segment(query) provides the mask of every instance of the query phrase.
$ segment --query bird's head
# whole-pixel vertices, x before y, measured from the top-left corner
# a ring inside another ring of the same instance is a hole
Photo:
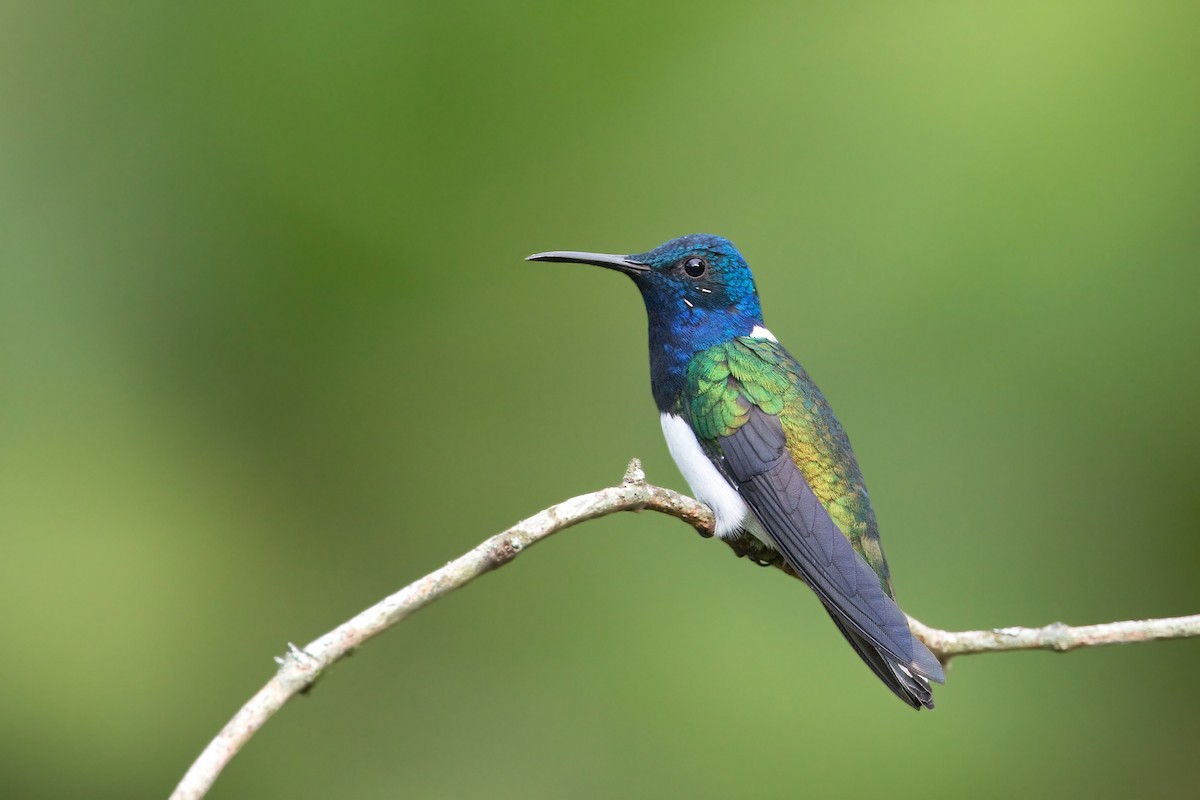
[[[761,310],[752,275],[746,261],[729,240],[715,235],[695,234],[674,239],[642,254],[620,255],[572,251],[550,251],[529,256],[527,260],[592,264],[620,271],[630,276],[643,295],[651,325],[667,324],[681,334],[691,330],[725,328],[727,334],[742,335],[761,322]]]

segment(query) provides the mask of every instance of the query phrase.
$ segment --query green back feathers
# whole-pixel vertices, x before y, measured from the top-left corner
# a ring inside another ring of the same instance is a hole
[[[887,565],[880,544],[876,520],[850,443],[824,397],[800,364],[777,342],[761,338],[739,337],[695,354],[687,370],[687,388],[679,409],[688,417],[703,446],[719,451],[719,437],[730,435],[744,423],[752,405],[781,419],[789,454],[832,519],[879,576],[884,593],[893,596]]]
[[[762,344],[775,344],[765,340],[742,337],[716,346],[696,354],[689,365],[687,376],[689,390],[685,396],[692,401],[687,411],[697,435],[701,440],[714,441],[719,437],[729,435],[743,423],[751,405],[756,405],[769,414],[779,415],[797,395],[796,386],[798,375],[787,370],[800,367],[789,355],[782,364],[769,349],[760,348]]]

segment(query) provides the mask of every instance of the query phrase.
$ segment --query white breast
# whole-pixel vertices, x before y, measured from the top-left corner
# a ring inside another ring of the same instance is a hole
[[[669,413],[663,413],[660,418],[669,451],[696,498],[710,507],[716,516],[716,534],[723,538],[732,537],[739,530],[748,511],[748,507],[738,493],[719,472],[704,452],[691,428],[683,418]]]

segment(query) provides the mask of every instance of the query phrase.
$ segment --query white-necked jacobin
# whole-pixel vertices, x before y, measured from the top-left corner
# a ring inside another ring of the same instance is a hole
[[[648,314],[651,382],[668,448],[695,496],[714,510],[717,535],[729,540],[750,534],[778,553],[814,592],[861,658],[893,692],[912,707],[934,707],[929,681],[944,682],[942,665],[910,630],[906,616],[896,604],[874,512],[849,440],[825,398],[803,368],[764,326],[758,294],[747,262],[728,240],[714,235],[689,235],[670,241],[646,253],[626,256],[561,250],[534,254],[528,260],[592,264],[626,273],[641,291]]]

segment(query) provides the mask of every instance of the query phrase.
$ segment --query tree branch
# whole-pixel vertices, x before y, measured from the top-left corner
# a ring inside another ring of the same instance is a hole
[[[171,796],[171,800],[193,800],[204,797],[226,765],[264,723],[290,699],[310,687],[328,667],[371,638],[419,610],[482,575],[505,564],[535,543],[578,523],[620,511],[652,510],[680,519],[707,538],[714,535],[712,511],[698,501],[674,491],[646,483],[639,459],[632,459],[620,485],[573,498],[546,509],[489,538],[469,552],[393,594],[300,649],[289,643],[287,655],[275,658],[280,667],[275,676],[244,705],[194,762]],[[1026,649],[1066,650],[1101,645],[1200,636],[1200,615],[1177,618],[1120,622],[1076,627],[1055,623],[1042,628],[1013,628],[958,632],[930,628],[909,616],[911,629],[943,663],[956,655]],[[794,571],[774,552],[749,538],[726,542],[737,554],[795,576]]]
[[[1061,652],[1088,647],[1200,636],[1200,614],[1182,617],[1125,621],[1072,627],[1058,621],[1040,628],[1010,627],[987,630],[951,632],[930,627],[909,616],[911,630],[941,660],[946,663],[952,656],[991,652],[1040,649]]]

